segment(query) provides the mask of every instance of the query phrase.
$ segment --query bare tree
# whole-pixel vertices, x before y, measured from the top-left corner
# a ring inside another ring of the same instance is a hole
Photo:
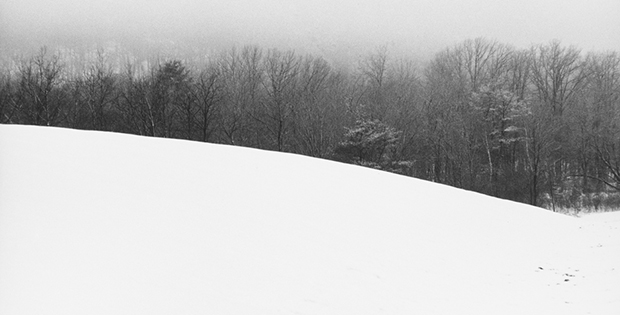
[[[365,114],[369,115],[371,119],[384,119],[387,110],[385,85],[388,77],[388,51],[386,45],[376,49],[376,51],[360,61],[359,66],[360,77],[358,80],[358,91],[361,104],[364,108]]]
[[[528,87],[530,83],[531,65],[532,58],[531,57],[531,50],[521,50],[517,51],[513,51],[509,58],[506,70],[507,89],[515,94],[519,100],[525,100],[528,95]]]
[[[116,92],[116,78],[112,68],[106,60],[106,56],[103,50],[98,50],[96,54],[96,59],[86,70],[83,75],[80,85],[82,86],[80,96],[80,102],[83,102],[82,106],[86,106],[89,114],[89,119],[88,128],[96,130],[110,130],[110,117],[109,113],[118,96]]]
[[[558,41],[554,41],[547,45],[541,45],[533,47],[531,53],[532,61],[531,66],[532,76],[532,80],[536,88],[539,101],[544,105],[549,107],[554,115],[562,115],[565,107],[569,106],[575,94],[583,85],[587,76],[587,72],[579,50],[573,47],[562,47]]]
[[[137,74],[137,68],[135,64],[128,62],[121,77],[118,103],[117,107],[123,117],[124,123],[124,128],[127,132],[141,135],[154,136],[155,125],[156,123],[153,115],[147,110],[148,108],[145,104],[148,96],[149,82],[145,76]]]
[[[620,189],[620,142],[620,127],[617,123],[620,119],[620,57],[616,52],[604,54],[590,55],[588,62],[590,75],[587,81],[587,89],[583,92],[580,101],[583,105],[574,115],[578,117],[577,123],[580,128],[578,149],[581,154],[581,159],[579,176],[583,178],[583,187],[588,188],[588,179],[592,179],[615,189]]]
[[[10,71],[5,69],[5,73],[0,74],[0,123],[15,123],[14,117],[16,110],[17,106],[15,100],[15,93],[16,85]]]
[[[262,66],[263,53],[261,49],[255,46],[246,46],[239,52],[234,48],[222,55],[217,62],[223,88],[221,129],[224,134],[228,143],[236,145],[252,145],[250,131],[249,112],[257,105],[259,98],[259,88],[263,79]]]
[[[292,51],[284,52],[273,50],[269,50],[263,62],[264,66],[265,79],[262,86],[265,93],[265,98],[260,101],[261,107],[254,111],[252,116],[256,120],[264,127],[272,137],[276,150],[283,151],[287,148],[287,137],[292,127],[292,117],[294,112],[297,100],[296,89],[297,89],[300,60]]]
[[[293,114],[293,134],[296,152],[317,157],[327,157],[337,141],[342,130],[342,124],[344,117],[344,99],[340,97],[344,84],[343,76],[335,72],[324,59],[307,56],[301,61],[299,72],[299,81],[297,90],[298,96]]]
[[[495,41],[491,41],[481,38],[477,38],[473,40],[467,40],[460,45],[456,47],[454,51],[458,56],[457,58],[462,60],[462,65],[467,78],[469,82],[469,89],[472,91],[478,91],[480,87],[487,85],[497,85],[501,79],[501,76],[505,74],[505,70],[511,55],[511,50],[506,46]]]
[[[25,123],[39,125],[58,125],[63,119],[63,114],[61,108],[65,101],[65,95],[61,88],[63,82],[61,78],[63,66],[60,61],[60,58],[56,55],[48,56],[47,48],[43,47],[39,54],[21,63],[18,70],[20,78],[19,87],[17,93],[17,98],[18,110],[22,117],[21,121]]]
[[[214,134],[220,126],[221,122],[221,105],[223,94],[220,72],[214,65],[209,65],[199,73],[192,90],[194,98],[196,102],[196,112],[192,112],[188,107],[187,117],[188,121],[194,116],[197,118],[197,122],[200,132],[200,140],[206,142],[212,141]]]
[[[558,41],[554,41],[549,44],[535,46],[531,49],[530,75],[533,88],[530,105],[534,116],[529,124],[528,159],[532,176],[530,203],[537,203],[540,192],[540,184],[544,185],[545,191],[549,194],[551,205],[555,205],[555,191],[562,187],[566,177],[574,162],[573,155],[573,141],[575,130],[575,125],[571,114],[566,113],[578,110],[578,96],[585,85],[589,75],[585,61],[581,56],[580,51],[573,47],[562,47]]]

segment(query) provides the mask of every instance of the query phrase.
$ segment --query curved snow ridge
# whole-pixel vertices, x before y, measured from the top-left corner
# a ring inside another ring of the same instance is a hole
[[[238,147],[57,128],[0,125],[0,314],[132,314],[136,313],[305,314],[412,314],[498,313],[507,314],[584,314],[612,314],[620,307],[617,271],[611,267],[620,265],[617,250],[618,231],[610,228],[601,233],[597,223],[555,214],[548,211],[424,181],[345,164],[294,155]]]

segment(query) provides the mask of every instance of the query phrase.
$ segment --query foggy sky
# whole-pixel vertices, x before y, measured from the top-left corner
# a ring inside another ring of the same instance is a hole
[[[353,49],[367,50],[386,44],[391,51],[408,51],[420,55],[427,55],[466,39],[484,37],[523,48],[557,39],[565,45],[575,45],[586,51],[620,50],[620,0],[362,0],[176,0],[0,0],[0,48],[8,49],[22,45],[30,47],[109,42],[150,43],[164,42],[190,45],[255,44],[265,47],[289,48],[328,53]]]

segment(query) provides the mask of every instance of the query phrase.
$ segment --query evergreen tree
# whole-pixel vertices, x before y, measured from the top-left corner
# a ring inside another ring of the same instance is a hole
[[[397,131],[393,128],[378,120],[362,119],[358,119],[353,128],[348,128],[345,136],[345,140],[338,144],[334,150],[336,159],[344,162],[372,167],[380,169],[388,169],[392,163],[395,149],[401,133]]]

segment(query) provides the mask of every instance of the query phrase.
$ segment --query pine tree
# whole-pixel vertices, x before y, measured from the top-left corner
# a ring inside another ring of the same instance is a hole
[[[338,144],[334,150],[336,159],[344,162],[388,170],[393,161],[394,152],[401,133],[397,131],[393,128],[378,120],[362,119],[358,119],[353,128],[347,128],[344,141]]]

